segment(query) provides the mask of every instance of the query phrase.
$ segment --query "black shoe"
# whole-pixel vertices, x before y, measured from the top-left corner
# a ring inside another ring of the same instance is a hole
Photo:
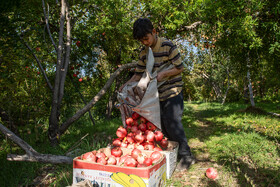
[[[192,156],[181,156],[181,157],[177,165],[176,169],[178,170],[182,170],[189,169],[189,168],[191,165],[196,163],[196,159]]]

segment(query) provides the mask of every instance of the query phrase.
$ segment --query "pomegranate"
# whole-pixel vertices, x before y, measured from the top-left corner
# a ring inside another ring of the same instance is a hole
[[[126,137],[127,133],[127,130],[121,126],[117,129],[116,134],[118,137],[124,139],[122,138]]]
[[[142,153],[142,151],[136,148],[134,148],[131,152],[131,156],[136,159],[137,159],[138,155]]]
[[[107,161],[106,158],[102,157],[101,157],[97,159],[97,163],[104,164],[102,165],[107,165]]]
[[[115,157],[120,157],[123,153],[120,147],[114,147],[116,148],[112,148],[111,151],[111,155],[113,155]]]
[[[148,129],[152,131],[155,131],[157,128],[153,123],[149,122],[146,123]]]
[[[134,158],[130,157],[127,157],[124,162],[124,166],[131,167],[136,167],[138,163],[137,162]]]
[[[121,139],[119,138],[115,139],[114,139],[112,143],[114,145],[112,146],[119,147],[120,147],[121,143]]]
[[[138,163],[143,164],[145,159],[147,158],[147,155],[145,153],[142,153],[138,154],[138,155],[137,159]]]
[[[218,175],[218,173],[216,169],[212,167],[211,167],[207,169],[206,172],[206,176],[209,178],[214,180],[214,178],[215,180]]]
[[[123,165],[125,160],[129,157],[131,157],[127,154],[122,156],[121,156],[118,161],[117,164],[117,165],[122,166]]]
[[[146,157],[143,163],[144,165],[149,166],[153,164],[153,162],[151,158],[150,157]]]
[[[146,137],[147,141],[152,142],[154,142],[155,138],[155,134],[151,131],[148,132]]]
[[[142,115],[140,118],[140,122],[145,124],[147,121]]]
[[[107,163],[109,165],[116,165],[117,161],[116,157],[112,155],[111,154],[108,158]]]
[[[131,128],[131,132],[133,132],[133,133],[137,132],[138,128],[137,126],[132,126]]]
[[[131,132],[127,134],[127,138],[129,135],[130,137],[134,137],[134,133],[132,132]]]
[[[125,120],[126,124],[126,125],[131,126],[133,122],[133,118],[130,117]]]
[[[154,150],[155,151],[164,151],[159,147],[155,147]]]
[[[168,141],[167,138],[165,138],[161,140],[160,144],[164,150],[165,149],[166,149],[168,145]]]
[[[126,129],[128,133],[129,131],[130,133],[131,129],[132,126],[131,125],[127,125]]]
[[[147,128],[145,123],[141,123],[138,127],[142,132],[144,132],[148,129]]]
[[[79,47],[81,43],[82,42],[78,41],[76,43],[77,47]]]
[[[120,147],[125,148],[127,148],[128,144],[127,141],[122,141],[121,145],[120,146]]]
[[[154,151],[150,156],[151,160],[152,158],[152,163],[155,163],[161,159],[162,155],[159,151]]]
[[[156,142],[157,141],[161,141],[162,140],[164,135],[163,134],[161,131],[155,131],[154,133]]]
[[[132,115],[132,118],[135,120],[139,118],[141,116],[137,113],[135,111]]]
[[[127,136],[126,139],[129,144],[130,142],[130,144],[135,142],[134,139],[133,135],[129,136]]]
[[[138,126],[139,124],[137,120],[134,120],[133,123],[134,126]]]
[[[98,151],[96,154],[96,156],[98,159],[101,158],[106,158],[106,157],[105,153]]]
[[[150,150],[150,151],[154,150],[155,146],[153,143],[146,142],[144,146],[145,151],[146,150]]]
[[[82,155],[82,160],[88,160],[86,161],[96,162],[96,155],[91,152],[88,152]]]
[[[137,143],[142,143],[144,140],[144,135],[143,137],[142,133],[138,133],[134,136],[136,137],[134,138]]]

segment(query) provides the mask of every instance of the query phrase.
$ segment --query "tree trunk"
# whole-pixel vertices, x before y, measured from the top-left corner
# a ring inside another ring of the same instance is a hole
[[[222,101],[222,105],[224,105],[227,95],[228,91],[230,87],[230,84],[228,84],[227,88]]]
[[[221,94],[222,92],[220,86],[213,81],[211,80],[210,76],[204,73],[202,73],[202,77],[208,82],[211,84],[215,93],[217,98],[220,99],[222,98],[222,94]]]
[[[117,100],[118,89],[121,85],[120,86],[121,82],[121,81],[117,79],[116,79],[115,83],[116,82],[115,88],[116,88],[112,93],[109,98],[109,102],[108,102],[106,114],[108,119],[110,119],[110,118],[112,114],[112,112],[114,108],[115,104]]]
[[[62,60],[63,35],[65,16],[65,4],[66,4],[64,0],[61,0],[61,12],[60,23],[59,42],[57,54],[56,74],[53,94],[52,105],[51,112],[49,120],[49,136],[50,144],[54,146],[58,144],[58,138],[60,137],[57,137],[58,133],[58,131],[57,133],[59,127],[58,122],[59,124],[59,118],[60,114],[58,113],[59,111],[59,97],[60,85],[61,77],[60,72],[61,74]]]
[[[248,69],[247,74],[248,83],[249,93],[251,105],[253,107],[255,107],[255,104],[254,99],[252,86],[251,82],[250,73]]]
[[[229,71],[227,67],[227,88],[222,101],[222,105],[224,105],[227,95],[228,91],[230,87],[230,80]]]
[[[248,67],[247,74],[248,84],[249,92],[249,96],[252,108],[253,107],[255,107],[255,105],[253,91],[251,82],[250,69],[250,56],[248,51],[247,62],[247,69]]]

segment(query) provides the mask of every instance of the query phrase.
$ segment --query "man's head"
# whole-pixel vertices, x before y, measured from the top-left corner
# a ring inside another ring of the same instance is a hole
[[[148,18],[139,18],[134,22],[133,29],[133,35],[134,39],[135,39],[139,40],[142,44],[148,47],[152,47],[152,49],[155,45],[157,40],[156,35],[156,31],[153,26],[151,22]]]

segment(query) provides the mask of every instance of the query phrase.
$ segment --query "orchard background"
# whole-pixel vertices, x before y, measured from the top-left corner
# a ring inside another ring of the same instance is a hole
[[[280,125],[279,121],[280,105],[280,20],[280,2],[269,0],[243,0],[237,1],[215,0],[156,0],[152,1],[124,0],[86,0],[80,1],[68,0],[15,0],[5,1],[1,0],[0,5],[0,74],[1,102],[0,109],[1,137],[0,150],[1,162],[5,169],[1,171],[1,186],[18,186],[43,184],[57,186],[71,185],[71,165],[55,164],[21,161],[23,162],[7,161],[7,154],[24,154],[24,150],[12,141],[2,127],[6,127],[40,153],[45,154],[74,156],[90,150],[106,146],[114,138],[117,127],[121,125],[120,112],[114,105],[118,103],[116,96],[119,86],[129,79],[133,72],[141,48],[140,43],[132,39],[132,24],[138,17],[149,17],[154,24],[159,36],[173,40],[179,47],[185,67],[183,75],[185,103],[184,124],[187,136],[196,155],[201,161],[186,174],[175,173],[173,178],[169,181],[168,185],[222,185],[233,184],[237,186],[248,185],[272,186],[280,183],[279,176],[274,174],[280,168],[279,137]],[[224,174],[216,181],[207,180],[203,174],[205,168],[215,165]],[[263,185],[259,179],[265,179]]]

